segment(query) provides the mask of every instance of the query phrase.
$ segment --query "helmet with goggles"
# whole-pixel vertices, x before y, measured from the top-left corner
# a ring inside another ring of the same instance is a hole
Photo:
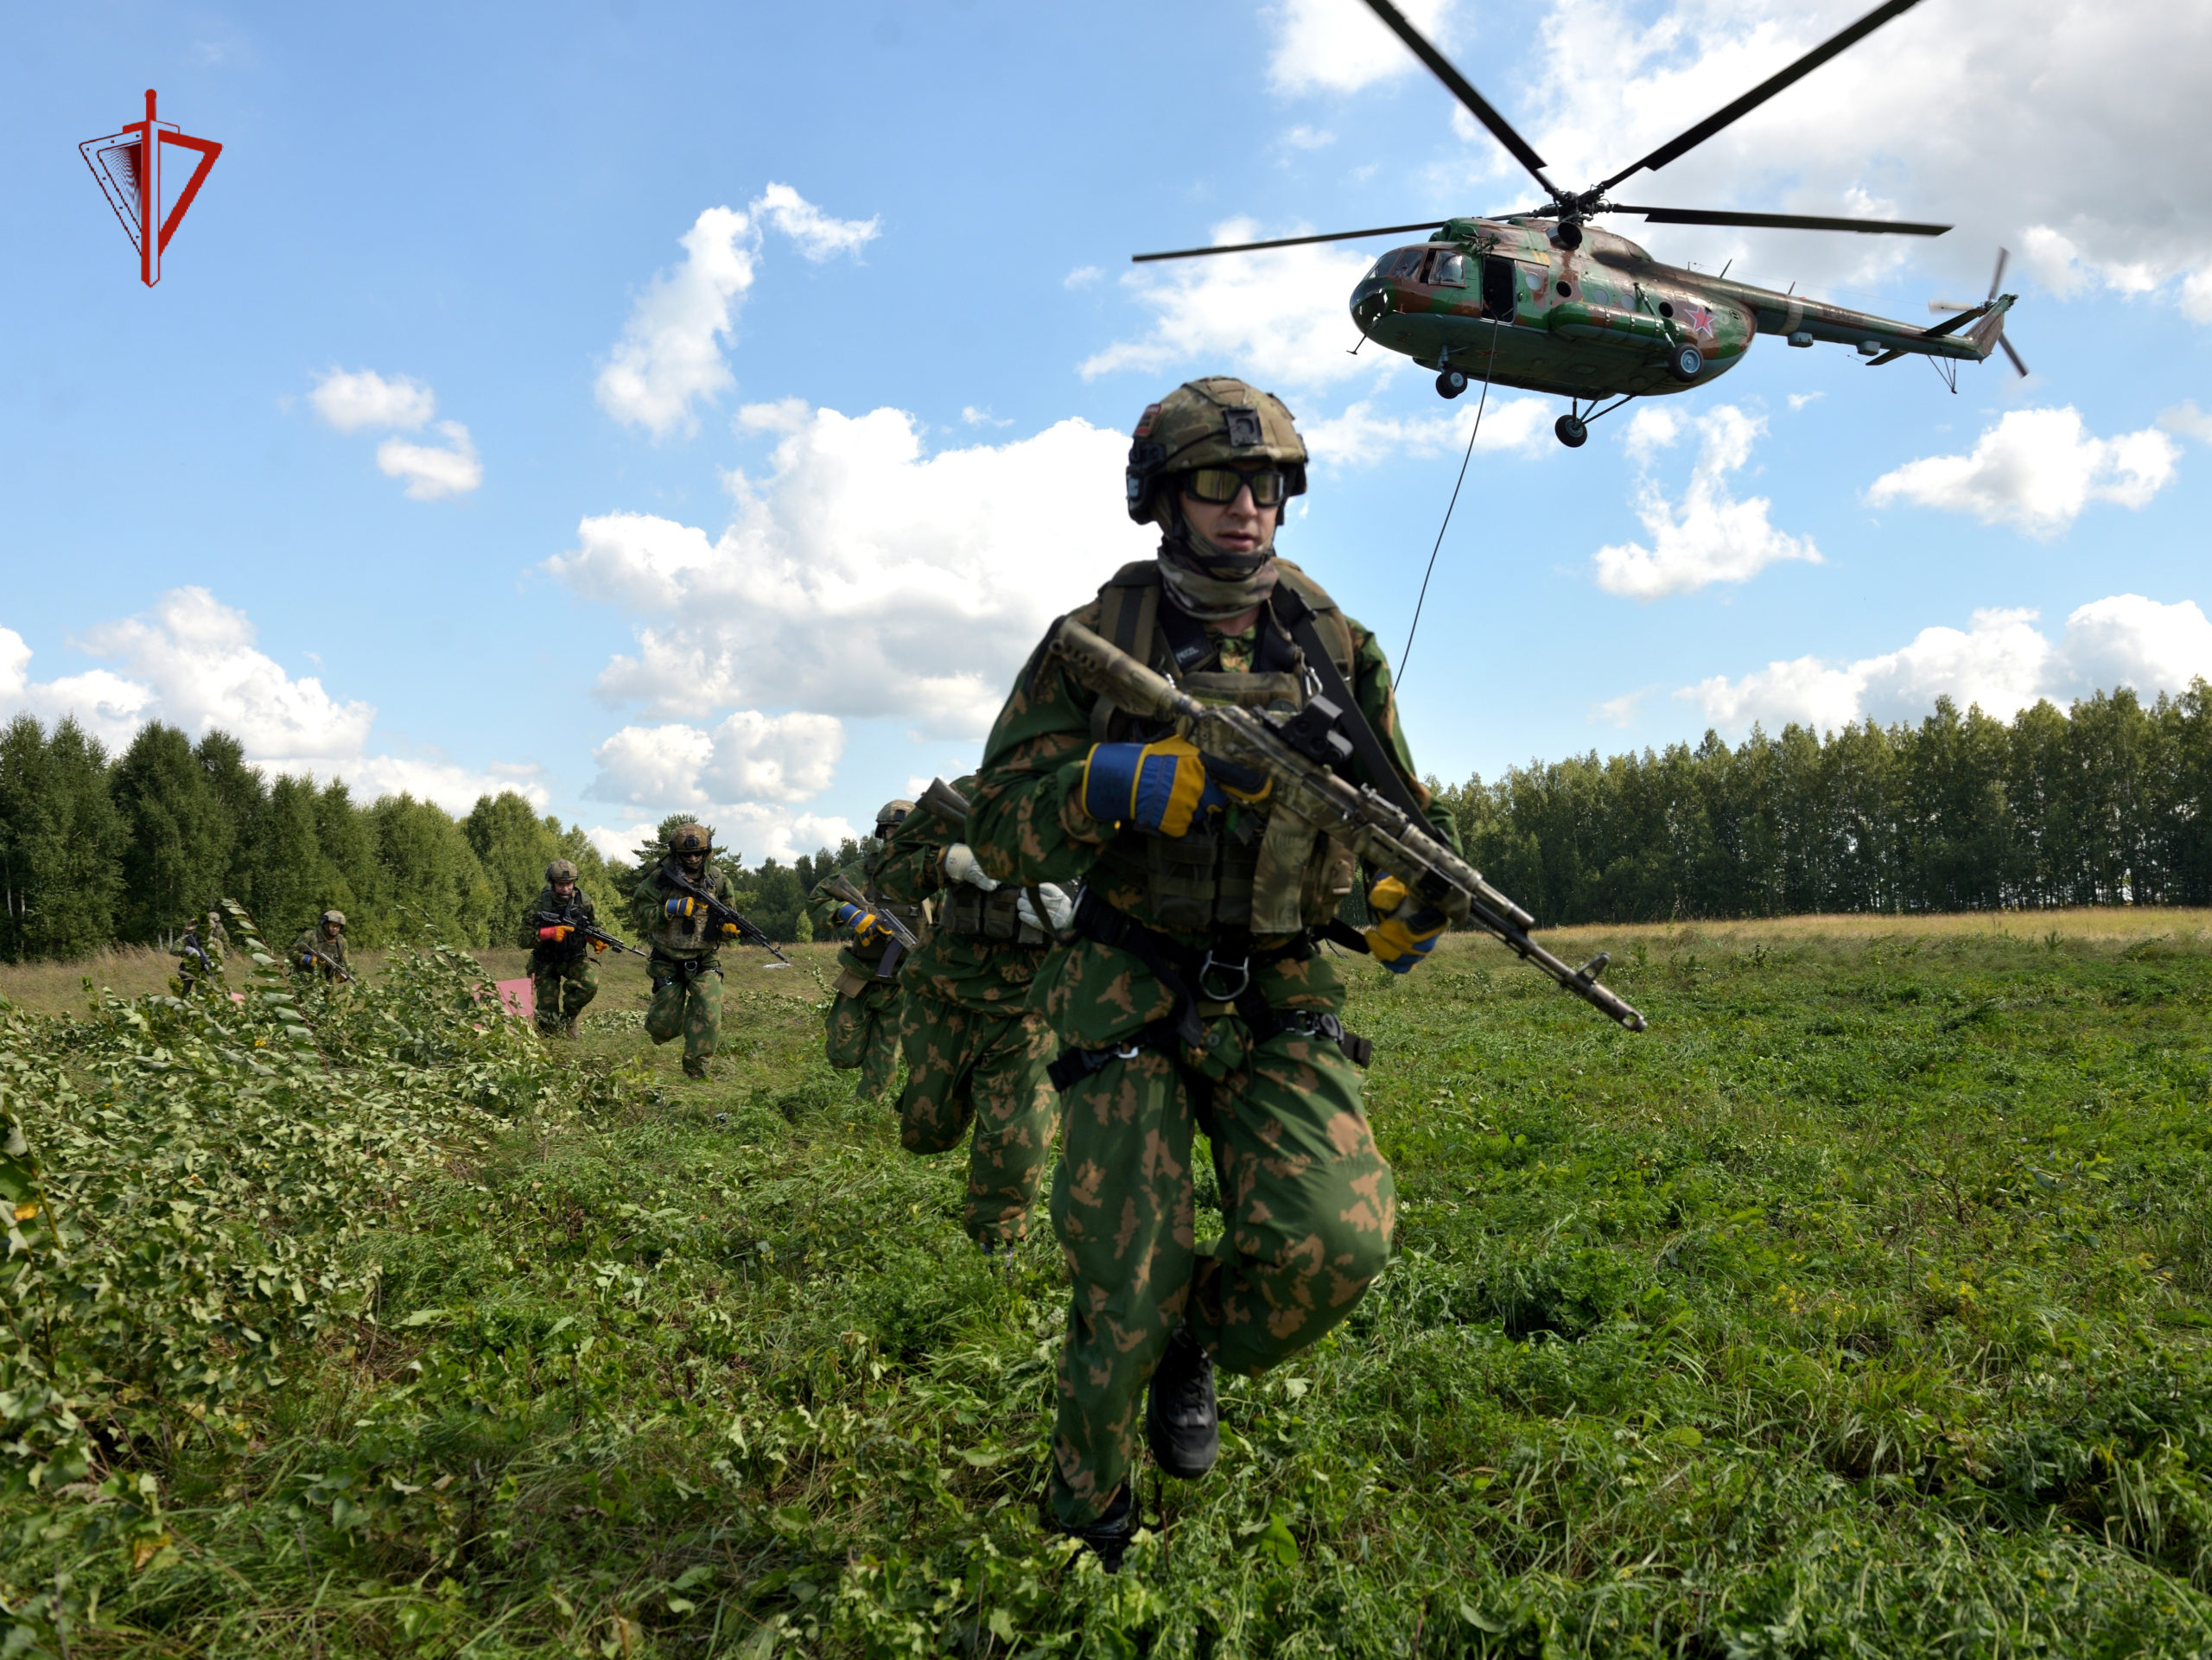
[[[1135,431],[1125,474],[1128,512],[1135,523],[1166,522],[1172,509],[1162,481],[1175,477],[1181,490],[1203,501],[1230,502],[1248,485],[1260,507],[1274,506],[1305,491],[1307,454],[1291,413],[1280,399],[1232,377],[1210,377],[1185,383],[1146,410]]]

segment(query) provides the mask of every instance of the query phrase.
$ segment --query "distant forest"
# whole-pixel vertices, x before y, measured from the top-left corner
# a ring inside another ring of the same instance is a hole
[[[510,944],[551,858],[572,859],[604,919],[626,935],[622,901],[637,874],[623,862],[602,859],[580,829],[543,816],[514,792],[483,798],[461,819],[404,793],[358,802],[343,784],[284,774],[270,779],[245,763],[239,742],[217,729],[195,742],[175,727],[150,723],[116,757],[67,717],[48,731],[26,715],[0,728],[0,960],[70,958],[118,943],[167,944],[219,895],[239,899],[273,938],[288,938],[326,907],[346,913],[350,941],[369,948],[391,943],[422,917],[443,938],[474,946]],[[781,941],[804,936],[803,895],[834,861],[858,855],[853,844],[798,861],[732,869],[749,916]]]
[[[2044,701],[2005,722],[1943,700],[1918,724],[1864,722],[1823,737],[1796,724],[1730,747],[1709,733],[1699,746],[1533,765],[1447,790],[1472,862],[1545,924],[1760,917],[1816,913],[1923,913],[2076,906],[2212,905],[2212,689],[2200,677],[2184,695],[2145,706],[2126,689],[2076,701],[2067,713]]]
[[[2067,713],[2043,702],[2005,722],[1943,700],[1919,723],[1861,723],[1824,736],[1796,725],[1730,747],[1710,732],[1699,745],[1517,766],[1496,780],[1444,787],[1475,864],[1545,924],[1739,918],[1815,913],[1917,913],[2089,905],[2212,905],[2212,688],[2202,681],[2147,708],[2127,690],[2078,700]],[[0,959],[78,957],[114,942],[162,944],[220,893],[243,900],[270,932],[284,938],[327,906],[345,911],[354,943],[382,945],[422,915],[446,938],[476,946],[508,943],[551,857],[572,858],[603,914],[622,927],[622,902],[638,873],[512,792],[482,798],[461,819],[404,794],[358,803],[342,783],[261,774],[220,730],[193,742],[178,728],[150,723],[115,758],[67,718],[49,731],[24,716],[0,729]],[[803,897],[830,867],[859,855],[859,843],[795,861],[732,867],[745,910],[778,940],[807,938]]]

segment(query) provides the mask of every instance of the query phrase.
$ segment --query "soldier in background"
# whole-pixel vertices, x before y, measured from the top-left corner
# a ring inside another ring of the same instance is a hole
[[[926,805],[895,830],[877,873],[877,888],[887,900],[918,907],[934,895],[935,922],[925,943],[903,964],[899,1036],[908,1077],[899,1103],[902,1147],[922,1155],[950,1151],[975,1123],[963,1225],[980,1247],[1009,1262],[1013,1246],[1024,1237],[1053,1133],[1058,1103],[1044,1072],[1054,1052],[1048,1025],[1029,1005],[1030,983],[1073,908],[1059,887],[1046,885],[1035,892],[1000,884],[985,874],[955,822]],[[953,786],[963,797],[976,787],[972,776]]]
[[[292,944],[290,964],[296,971],[310,976],[319,972],[327,988],[351,976],[347,974],[346,943],[342,933],[346,921],[343,913],[332,908],[322,913],[315,927],[302,931]]]
[[[671,830],[661,856],[640,879],[632,894],[632,919],[649,946],[648,969],[653,992],[645,1026],[656,1046],[683,1038],[682,1068],[685,1077],[703,1080],[718,1045],[723,985],[717,954],[721,946],[738,932],[734,925],[715,922],[700,900],[678,892],[668,879],[671,871],[726,903],[731,902],[731,884],[713,862],[712,830],[692,822]]]
[[[213,913],[206,919],[190,925],[179,943],[177,981],[180,996],[191,996],[201,983],[213,980],[219,971],[215,950],[212,942],[217,938],[218,922]]]
[[[807,906],[818,936],[836,928],[851,932],[837,958],[841,972],[833,985],[836,995],[827,1016],[826,1057],[835,1069],[860,1071],[858,1098],[873,1099],[880,1094],[896,1074],[899,1053],[899,981],[898,970],[887,976],[878,973],[893,937],[877,913],[887,907],[918,934],[923,914],[918,904],[890,905],[876,889],[877,875],[893,833],[914,809],[912,802],[896,798],[880,809],[875,825],[876,848],[837,872],[865,894],[870,908],[856,907],[829,891],[827,877],[811,891]]]
[[[545,869],[546,885],[524,913],[518,942],[531,952],[528,970],[533,983],[536,1024],[542,1034],[575,1037],[579,1016],[595,996],[599,985],[594,956],[604,948],[584,940],[577,928],[597,925],[593,901],[578,889],[578,870],[572,862],[561,857],[551,862]]]

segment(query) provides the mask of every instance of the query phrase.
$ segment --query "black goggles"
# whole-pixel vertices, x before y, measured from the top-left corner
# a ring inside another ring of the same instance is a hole
[[[1181,492],[1194,499],[1216,504],[1233,503],[1242,488],[1249,486],[1255,506],[1265,507],[1280,505],[1286,498],[1287,481],[1284,471],[1276,466],[1256,468],[1199,467],[1182,474]]]

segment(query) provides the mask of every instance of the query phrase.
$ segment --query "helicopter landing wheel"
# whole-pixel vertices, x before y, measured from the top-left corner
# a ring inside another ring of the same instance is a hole
[[[1455,399],[1465,391],[1470,381],[1464,372],[1447,366],[1437,375],[1435,384],[1438,393],[1446,399]]]
[[[1668,374],[1679,382],[1687,384],[1695,380],[1701,372],[1704,362],[1701,352],[1694,345],[1684,344],[1674,347],[1668,355],[1666,365]]]
[[[1586,422],[1578,416],[1570,413],[1559,417],[1554,425],[1554,433],[1560,442],[1569,448],[1579,448],[1586,443],[1588,430]]]

